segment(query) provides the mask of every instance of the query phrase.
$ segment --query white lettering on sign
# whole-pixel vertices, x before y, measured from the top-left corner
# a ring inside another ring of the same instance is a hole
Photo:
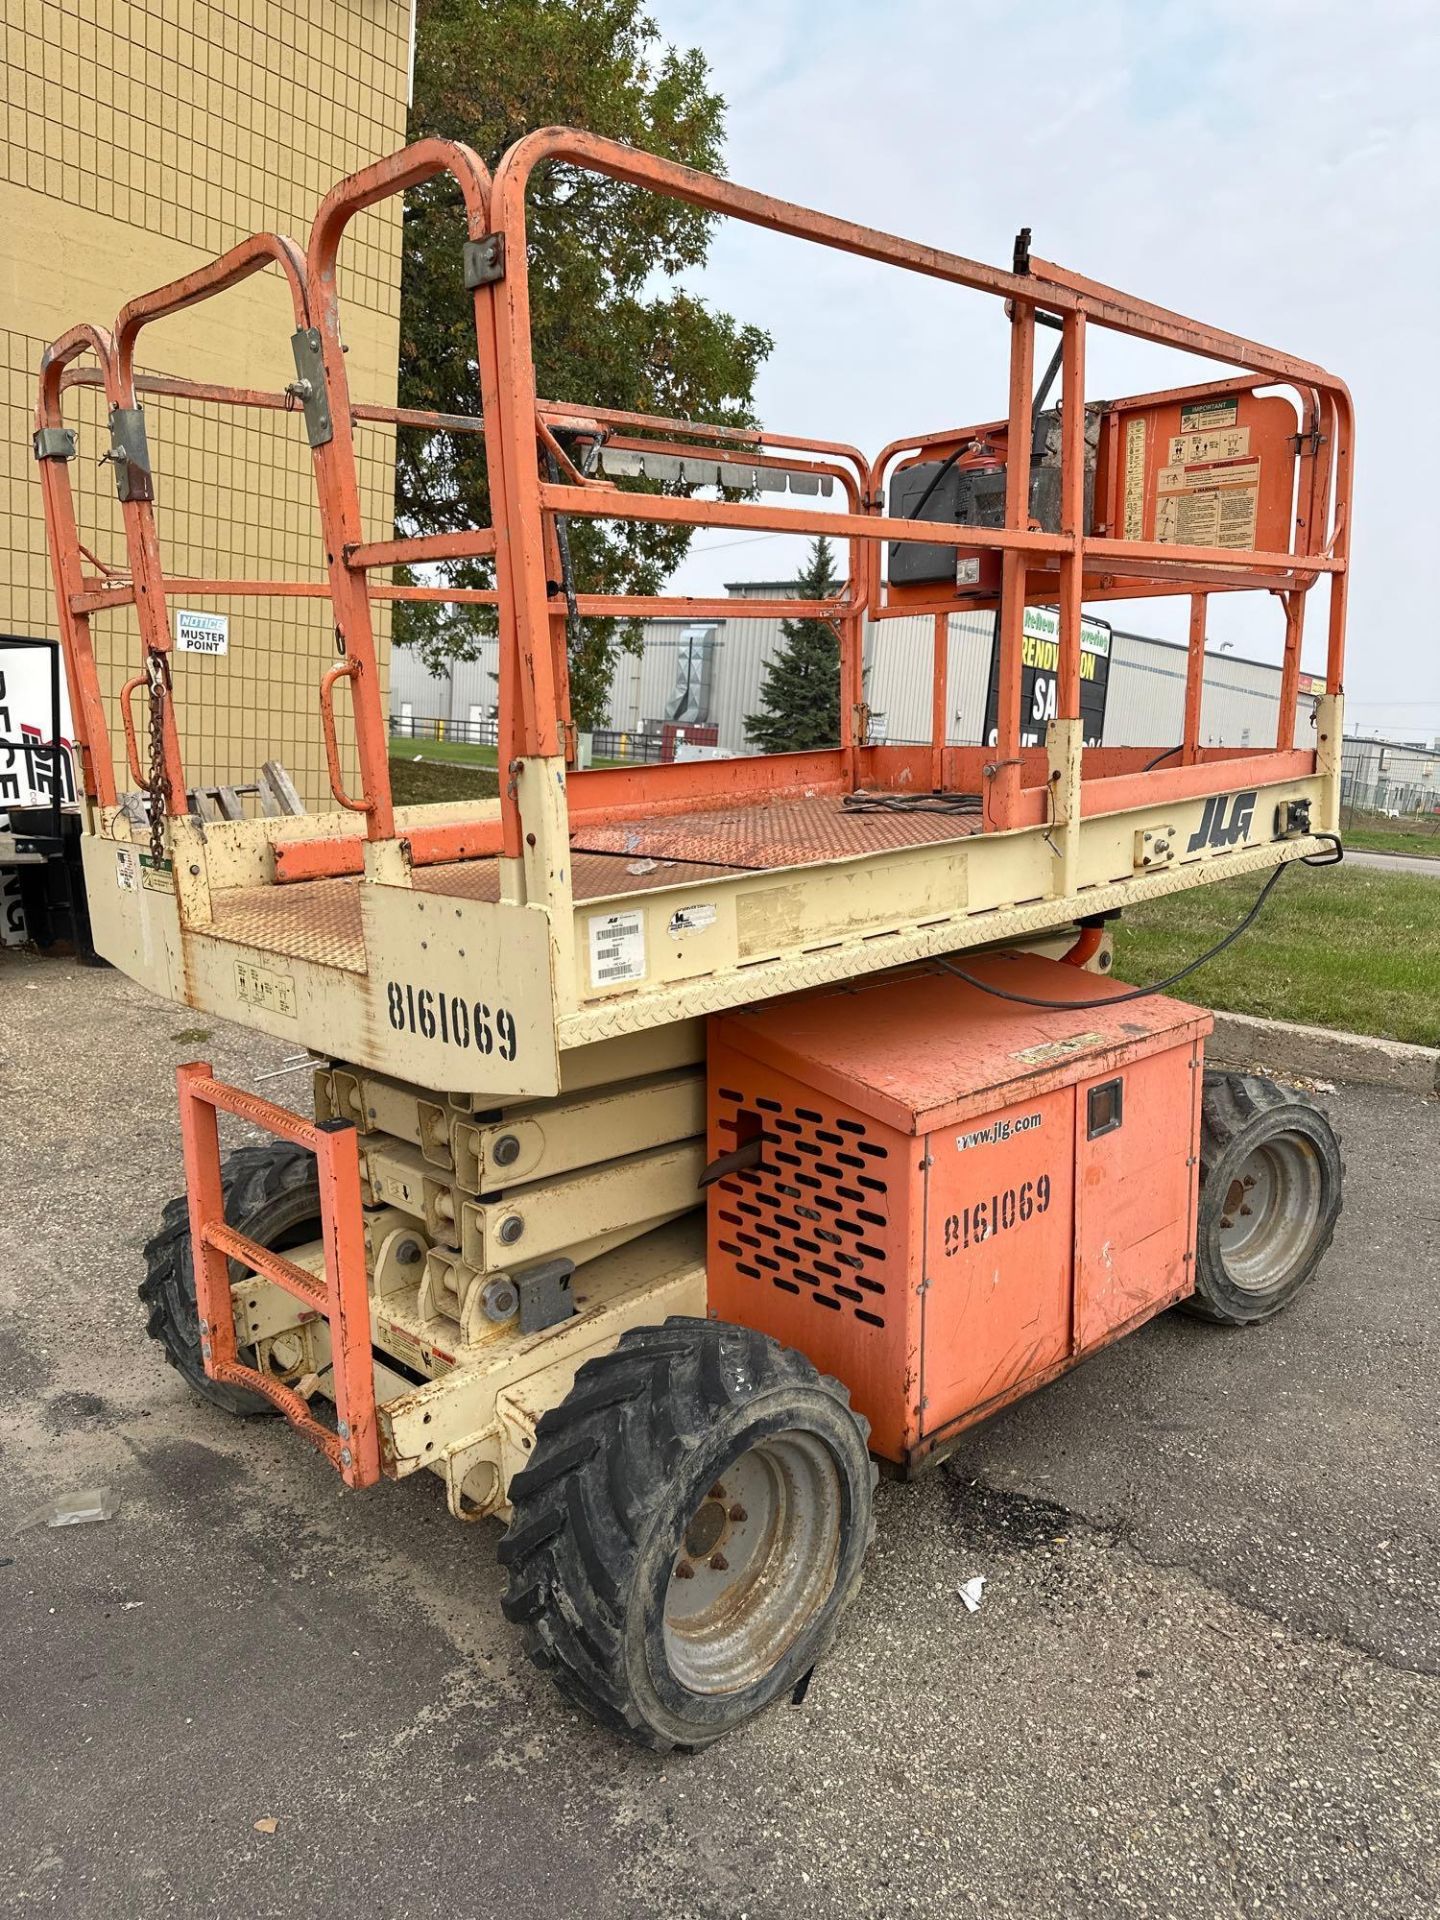
[[[612,915],[591,915],[588,921],[590,975],[592,987],[601,987],[644,978],[646,971],[644,914],[637,909]]]
[[[222,655],[228,652],[228,616],[191,610],[176,609],[176,645],[178,651],[211,655]]]

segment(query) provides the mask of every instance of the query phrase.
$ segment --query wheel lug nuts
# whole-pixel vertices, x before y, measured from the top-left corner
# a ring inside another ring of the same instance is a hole
[[[718,1482],[711,1486],[707,1497],[711,1499],[722,1500],[725,1498],[725,1490],[722,1483]]]
[[[1240,1213],[1242,1217],[1250,1217],[1253,1213],[1253,1209],[1247,1205],[1243,1205],[1240,1209]]]
[[[1242,1184],[1247,1189],[1252,1189],[1256,1183],[1256,1176],[1250,1175],[1244,1177]]]
[[[681,1560],[674,1569],[674,1577],[681,1579],[694,1578],[694,1566],[687,1560]]]
[[[728,1509],[728,1516],[731,1521],[737,1523],[743,1522],[747,1517],[746,1510],[737,1502]]]
[[[729,1564],[728,1560],[722,1552],[717,1552],[710,1557],[709,1564],[712,1571],[722,1572],[728,1570]]]
[[[1222,1229],[1230,1229],[1233,1225],[1233,1220],[1228,1216],[1222,1216],[1220,1223]]]

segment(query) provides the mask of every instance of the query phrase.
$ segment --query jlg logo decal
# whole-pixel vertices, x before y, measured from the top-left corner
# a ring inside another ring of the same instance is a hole
[[[1247,790],[1229,797],[1218,795],[1207,800],[1199,827],[1189,840],[1187,851],[1193,853],[1205,847],[1226,848],[1244,840],[1252,824],[1257,797],[1257,790]],[[1230,811],[1228,821],[1226,817],[1227,805]]]

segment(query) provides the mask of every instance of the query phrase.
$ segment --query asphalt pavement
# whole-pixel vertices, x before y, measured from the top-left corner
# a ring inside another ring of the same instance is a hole
[[[694,1916],[698,1920],[896,1920],[897,1916],[1423,1918],[1440,1912],[1440,1104],[1359,1088],[1325,1096],[1345,1137],[1349,1199],[1334,1251],[1309,1293],[1269,1327],[1232,1333],[1170,1314],[971,1435],[947,1469],[879,1491],[879,1536],[861,1596],[807,1696],[701,1756],[660,1759],[620,1746],[566,1706],[524,1659],[499,1610],[498,1527],[455,1524],[430,1476],[354,1496],[277,1421],[234,1422],[190,1398],[145,1337],[135,1292],[143,1242],[180,1177],[171,1069],[196,1056],[243,1083],[284,1062],[276,1045],[155,1001],[115,973],[0,954],[0,1910],[108,1920],[184,1915],[345,1917]],[[84,1528],[10,1530],[53,1497],[97,1485],[119,1493],[116,1517]],[[979,1612],[967,1613],[956,1589],[976,1573],[987,1580]],[[304,1074],[263,1089],[304,1102]]]
[[[1428,856],[1414,856],[1347,848],[1345,852],[1345,863],[1375,870],[1419,875],[1430,878],[1440,878],[1440,857]]]

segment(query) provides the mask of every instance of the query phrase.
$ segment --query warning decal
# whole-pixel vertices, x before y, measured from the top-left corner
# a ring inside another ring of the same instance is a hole
[[[1198,408],[1182,410],[1182,421],[1192,429],[1169,438],[1168,463],[1157,474],[1156,542],[1218,548],[1245,549],[1255,546],[1260,475],[1260,459],[1250,457],[1250,428],[1217,421],[1199,428],[1192,423]]]
[[[1124,520],[1124,537],[1128,540],[1141,540],[1144,536],[1146,422],[1143,415],[1137,415],[1128,422],[1126,432]]]
[[[294,976],[257,964],[238,961],[235,965],[236,992],[238,1000],[262,1010],[292,1018],[297,1016]]]

